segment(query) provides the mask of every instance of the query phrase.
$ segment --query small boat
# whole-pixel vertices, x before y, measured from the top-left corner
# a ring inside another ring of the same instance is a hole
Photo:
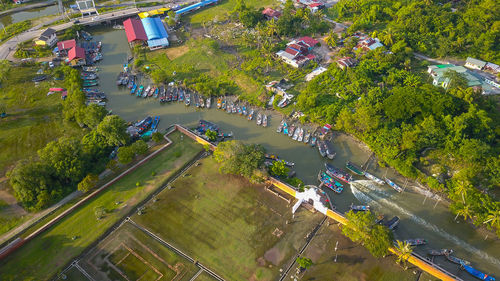
[[[402,188],[389,179],[387,178],[385,178],[386,182],[394,189],[399,192],[403,192],[403,188]]]
[[[143,97],[145,94],[146,98],[148,96],[150,91],[151,91],[151,86],[149,86],[144,90],[144,94]]]
[[[346,172],[341,169],[339,169],[328,163],[325,163],[326,172],[330,175],[346,182],[349,183],[352,181],[352,176]]]
[[[246,106],[242,106],[242,114],[245,116],[247,116],[247,111]]]
[[[231,113],[232,111],[232,105],[228,102],[226,107],[226,111],[227,113]]]
[[[186,93],[185,97],[185,101],[184,101],[186,106],[189,106],[190,104],[190,94],[188,93]]]
[[[198,94],[195,93],[193,96],[194,97],[194,101],[195,107],[199,108],[200,106],[199,98]]]
[[[237,105],[236,107],[233,103],[232,106],[232,112],[233,114],[237,113]]]
[[[174,88],[174,91],[172,93],[172,101],[177,101],[178,99],[178,94],[179,90],[178,88]]]
[[[351,210],[356,211],[368,211],[370,210],[370,206],[366,205],[355,205],[351,204],[351,207],[350,205]]]
[[[445,254],[446,258],[451,262],[456,263],[454,264],[465,265],[470,265],[470,262],[459,258],[451,255],[452,254]]]
[[[323,142],[326,146],[326,150],[327,158],[331,160],[336,156],[336,152],[334,151],[333,144],[328,140],[323,141]]]
[[[139,97],[141,96],[144,90],[144,86],[142,85],[140,85],[137,91],[137,92],[136,96]]]
[[[495,281],[496,279],[492,276],[486,275],[488,274],[483,273],[476,269],[468,265],[462,264],[461,266],[469,273],[473,276],[481,280],[490,281]]]
[[[311,139],[310,145],[312,146],[310,147],[314,147],[316,145],[317,141],[317,138],[314,134]]]
[[[301,127],[298,138],[297,137],[297,141],[302,142],[303,142],[304,134],[304,129],[302,128]]]
[[[254,113],[254,109],[251,109],[247,117],[247,120],[251,121],[253,118]]]
[[[206,107],[208,110],[211,106],[211,97],[208,97],[206,101]]]
[[[131,89],[133,86],[134,85],[135,85],[136,76],[135,75],[131,75],[129,78],[129,81],[127,85],[127,88]]]
[[[326,150],[327,152],[326,146],[323,141],[318,141],[317,144],[318,150],[320,154],[322,157],[326,157]]]
[[[259,112],[257,116],[256,124],[260,126],[262,123],[262,116],[260,112]]]
[[[160,120],[160,116],[155,116],[154,120],[152,124],[151,129],[154,131],[152,132],[156,132],[157,131],[157,127]]]
[[[153,94],[153,96],[154,98],[158,98],[159,90],[159,88],[158,87],[154,87],[154,90],[152,90]]]
[[[90,72],[98,72],[99,70],[99,68],[95,66],[83,66],[82,69],[83,71]]]
[[[130,94],[134,94],[137,88],[137,86],[138,85],[134,84],[130,92]]]
[[[305,134],[303,142],[307,144],[308,143],[309,143],[311,135],[311,134],[308,130],[306,134]]]
[[[290,167],[294,167],[295,163],[293,162],[288,161],[280,159],[280,161],[283,161],[286,166]]]
[[[299,126],[295,131],[292,137],[293,140],[297,140],[300,133],[301,129]]]
[[[262,121],[262,125],[263,127],[267,127],[268,125],[268,118],[267,114],[264,114],[263,117]]]
[[[371,174],[365,171],[364,174],[365,177],[375,182],[380,185],[384,185],[385,183],[382,179],[378,178]]]
[[[148,97],[152,97],[156,88],[154,85],[153,88],[152,86],[148,94]]]
[[[220,97],[217,99],[217,108],[220,109],[222,108],[222,101]]]
[[[451,249],[442,249],[438,250],[430,250],[428,253],[429,255],[434,256],[442,256],[449,255],[453,253],[453,250]]]
[[[343,185],[332,177],[325,173],[320,171],[320,172],[318,175],[318,180],[324,185],[329,188],[333,191],[339,194],[343,191]]]
[[[277,160],[279,159],[277,155],[273,154],[265,154],[265,157],[266,159]]]
[[[91,81],[86,80],[88,81],[83,81],[83,84],[81,84],[85,87],[90,87],[97,86],[99,84],[98,81],[94,80],[89,80]]]
[[[418,239],[411,239],[403,240],[412,246],[416,246],[423,245],[427,244],[427,240],[423,239],[422,239],[416,238]]]
[[[288,135],[289,137],[293,137],[294,135],[295,129],[296,129],[294,125],[291,125],[289,129],[288,130]]]
[[[180,89],[179,92],[179,96],[178,100],[182,102],[183,100],[184,102],[185,95],[185,91],[184,89]]]
[[[223,100],[222,102],[221,109],[224,110],[226,109],[227,104],[226,100]]]
[[[285,121],[284,119],[283,119],[280,124],[277,128],[276,132],[279,133],[282,131]]]
[[[390,229],[391,230],[395,229],[398,225],[400,221],[399,217],[396,216],[394,217],[390,220],[384,223],[384,225]]]
[[[349,161],[347,161],[346,164],[346,168],[353,172],[353,173],[361,176],[364,175],[364,171],[362,169],[351,162]]]
[[[243,113],[241,106],[237,105],[237,111],[239,115],[242,115]]]
[[[201,96],[199,97],[200,103],[199,101],[200,105],[200,108],[204,108],[205,106],[205,102],[203,97]]]
[[[80,33],[83,39],[87,41],[93,40],[91,39],[93,38],[91,34],[87,32],[82,30],[81,32],[80,30]]]
[[[289,128],[287,122],[286,124],[286,120],[283,124],[283,134],[288,135],[288,132]]]

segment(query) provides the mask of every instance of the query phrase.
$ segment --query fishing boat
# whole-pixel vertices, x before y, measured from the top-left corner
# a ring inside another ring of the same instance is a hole
[[[196,108],[199,108],[199,106],[200,108],[199,97],[197,93],[194,93],[193,96],[194,100],[194,104]]]
[[[416,238],[418,239],[408,239],[404,240],[404,241],[412,246],[418,246],[427,244],[427,240],[423,239],[422,239]]]
[[[185,90],[183,89],[179,89],[179,96],[178,100],[182,102],[183,100],[184,102],[185,94]]]
[[[323,142],[326,146],[326,150],[327,158],[331,160],[336,156],[336,152],[334,151],[333,144],[328,140],[326,140]]]
[[[243,117],[244,116],[247,116],[247,111],[246,106],[242,106],[241,108]]]
[[[81,84],[85,87],[90,87],[97,86],[99,84],[98,81],[94,80],[86,80],[88,81],[83,81],[83,84]]]
[[[470,262],[459,258],[454,256],[450,254],[445,254],[446,258],[451,262],[460,265],[470,265]]]
[[[351,210],[356,211],[368,211],[370,210],[370,206],[366,205],[355,205],[351,204],[351,207],[350,205]]]
[[[283,119],[277,128],[277,133],[281,133],[282,129],[283,131],[284,122],[285,124],[285,119]]]
[[[240,105],[237,105],[237,111],[239,115],[242,115],[243,113],[242,109]]]
[[[148,94],[148,97],[152,97],[156,88],[154,85],[153,88],[152,86]]]
[[[179,90],[178,88],[174,88],[174,91],[172,93],[172,101],[177,101],[178,99],[178,94]]]
[[[262,125],[263,127],[267,127],[268,125],[268,116],[269,115],[265,114],[264,113],[262,121]]]
[[[203,97],[201,96],[199,96],[200,103],[199,101],[200,105],[200,108],[204,108],[205,106],[205,102]]]
[[[222,101],[221,109],[224,110],[226,109],[227,103],[225,99]]]
[[[217,108],[220,109],[222,108],[222,99],[219,97],[217,100]]]
[[[438,250],[430,250],[428,253],[429,255],[434,256],[443,256],[448,255],[453,253],[453,250],[451,249],[442,249]]]
[[[311,139],[310,145],[312,146],[310,147],[314,147],[316,145],[317,141],[317,138],[314,134]]]
[[[259,112],[257,116],[256,123],[256,124],[260,126],[262,123],[262,116],[260,112]]]
[[[188,93],[186,93],[185,98],[185,105],[188,106],[189,106],[191,101],[190,96],[190,94]]]
[[[308,142],[309,144],[311,134],[308,130],[306,134],[305,134],[303,142],[307,144]]]
[[[151,86],[149,86],[144,90],[144,94],[143,97],[145,94],[146,98],[148,96],[150,91],[151,91]]]
[[[127,88],[131,89],[135,83],[136,77],[135,75],[130,75],[129,78],[128,85],[127,83]]]
[[[385,178],[385,181],[394,189],[398,192],[403,192],[403,188],[402,188],[389,179],[387,178]]]
[[[142,85],[140,85],[137,91],[137,92],[136,96],[139,97],[141,96],[144,90],[144,86]]]
[[[206,101],[206,108],[209,109],[210,109],[211,105],[211,97],[208,97]]]
[[[324,172],[321,172],[321,170],[318,176],[318,180],[324,185],[329,188],[333,191],[339,194],[343,191],[343,185],[339,182]]]
[[[153,91],[152,89],[153,95],[154,98],[158,98],[159,91],[158,87],[154,87],[154,89]]]
[[[353,180],[351,175],[341,169],[339,169],[328,163],[325,163],[326,172],[330,175],[348,183],[352,182],[352,180]]]
[[[227,113],[231,113],[232,112],[231,105],[228,101],[227,103],[226,110]]]
[[[80,30],[80,33],[83,39],[87,41],[93,40],[91,39],[93,38],[91,34],[87,32],[82,30],[81,32]]]
[[[302,142],[304,137],[304,129],[302,128],[301,127],[298,138],[297,137],[297,141]]]
[[[254,113],[254,109],[251,109],[247,117],[247,120],[251,121],[253,118]]]
[[[130,92],[130,94],[134,94],[137,88],[137,86],[138,85],[134,84]]]
[[[322,157],[326,157],[326,146],[323,141],[318,141],[317,144],[318,150],[319,152]]]
[[[224,138],[228,138],[233,136],[233,132],[227,133],[222,133],[222,132],[218,134],[218,137]]]
[[[292,137],[292,139],[296,141],[297,140],[301,130],[300,126],[299,128],[298,126],[294,133]]]
[[[371,180],[380,185],[384,185],[385,183],[382,179],[378,178],[371,174],[365,171],[364,174],[365,177]]]
[[[293,137],[294,135],[294,131],[295,133],[296,127],[293,125],[292,124],[288,130],[288,135],[289,137]]]
[[[158,124],[160,120],[160,116],[155,116],[154,120],[151,127],[152,131],[155,132],[157,131]]]
[[[349,161],[347,161],[346,164],[346,168],[353,172],[353,173],[361,176],[364,175],[364,171],[362,169],[351,162]]]
[[[165,98],[166,94],[166,87],[162,86],[161,86],[159,91],[159,95],[161,98]]]
[[[265,158],[268,159],[275,160],[277,161],[279,159],[277,155],[273,154],[265,154]]]
[[[488,274],[483,273],[476,269],[468,265],[462,264],[462,266],[465,270],[473,276],[481,280],[490,281],[495,281],[496,279],[492,276],[486,275]]]
[[[82,69],[83,71],[90,72],[98,72],[99,70],[99,68],[95,66],[83,66]]]
[[[399,224],[400,220],[400,218],[396,216],[395,215],[392,219],[382,224],[385,225],[388,229],[392,230],[396,228]]]
[[[234,104],[233,103],[231,107],[232,111],[231,113],[233,113],[233,114],[237,113],[237,106]]]
[[[283,125],[283,134],[288,135],[288,132],[289,128],[287,122],[286,124],[286,120]]]

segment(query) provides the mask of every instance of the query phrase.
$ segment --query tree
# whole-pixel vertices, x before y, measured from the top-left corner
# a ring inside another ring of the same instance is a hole
[[[397,256],[396,263],[400,264],[400,266],[402,262],[404,265],[405,271],[407,268],[407,261],[412,254],[413,252],[413,247],[406,241],[401,241],[397,240],[396,243]]]
[[[134,158],[135,156],[135,152],[133,147],[131,146],[125,146],[119,148],[117,153],[118,161],[123,164],[127,164],[131,162]]]
[[[444,73],[443,77],[448,79],[449,81],[446,87],[446,89],[453,89],[458,88],[463,89],[467,88],[468,83],[466,78],[464,74],[451,70],[449,70]]]
[[[129,139],[129,137],[126,132],[126,125],[125,121],[116,115],[110,115],[105,117],[102,121],[97,127],[97,132],[103,136],[104,136],[108,144],[112,146],[117,146],[126,144]]]
[[[135,142],[132,145],[133,150],[135,154],[139,155],[143,155],[147,153],[149,148],[147,143],[143,140],[139,140]]]
[[[96,104],[91,104],[84,108],[83,120],[82,120],[84,124],[90,128],[95,128],[104,118],[108,113],[106,109],[103,107]]]
[[[242,141],[230,140],[232,141],[221,142],[216,148],[214,152],[214,157],[217,162],[221,164],[219,170],[222,173],[226,173],[240,175],[250,179],[257,180],[256,174],[262,175],[260,168],[264,161],[264,149],[259,145],[245,145]]]
[[[78,185],[78,190],[84,192],[84,193],[89,191],[90,190],[95,187],[98,182],[99,178],[98,175],[92,174],[88,174]]]
[[[456,208],[456,215],[455,219],[456,221],[458,217],[461,216],[466,220],[469,218],[472,218],[472,210],[470,209],[470,205],[464,204],[457,204]]]
[[[301,268],[306,269],[310,267],[313,263],[311,259],[310,258],[302,257],[298,257],[296,260],[296,261],[299,265]]]
[[[217,136],[217,132],[215,131],[213,131],[209,129],[205,132],[205,134],[208,138],[212,142],[216,140]]]
[[[160,143],[164,138],[163,139],[163,134],[160,133],[160,132],[156,132],[152,134],[152,140],[156,143]]]
[[[333,48],[337,46],[338,36],[333,30],[328,33],[328,34],[324,39],[327,45]]]
[[[275,176],[282,177],[287,176],[289,171],[289,170],[286,166],[284,161],[282,160],[280,161],[276,161],[272,164],[271,169],[271,174]]]
[[[94,209],[94,213],[97,220],[98,220],[102,219],[105,215],[106,213],[106,209],[105,211],[104,207],[100,206],[96,206]]]
[[[175,12],[171,10],[167,13],[168,17],[168,19],[167,24],[172,27],[176,25],[176,17]]]
[[[88,159],[84,153],[80,141],[75,137],[63,137],[56,141],[53,141],[49,143],[42,149],[38,151],[38,155],[42,163],[44,163],[50,167],[54,172],[54,174],[62,184],[71,184],[79,182],[82,179],[89,164]]]

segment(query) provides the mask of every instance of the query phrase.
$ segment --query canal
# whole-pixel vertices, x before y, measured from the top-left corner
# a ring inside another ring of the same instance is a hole
[[[52,5],[46,7],[31,9],[14,13],[4,15],[0,17],[0,25],[2,28],[14,23],[20,22],[26,20],[33,19],[45,16],[53,15],[58,13],[58,5]]]
[[[456,256],[470,261],[476,268],[500,278],[500,242],[493,237],[474,228],[460,219],[456,222],[443,201],[431,196],[413,182],[398,176],[393,169],[377,167],[376,161],[371,161],[370,172],[381,178],[386,175],[402,186],[406,185],[406,190],[402,193],[398,193],[387,185],[379,186],[364,178],[359,177],[351,186],[346,186],[342,195],[330,194],[333,202],[339,211],[346,212],[351,204],[368,204],[378,213],[384,214],[389,219],[393,216],[401,217],[401,222],[395,233],[396,239],[422,238],[428,240],[428,245],[416,247],[415,252],[425,256],[430,249],[448,248],[454,250]],[[282,118],[272,110],[267,112],[271,117],[270,126],[266,128],[261,127],[241,116],[228,114],[216,109],[198,109],[184,106],[181,102],[162,105],[157,100],[138,98],[129,94],[128,89],[119,89],[115,84],[116,76],[123,68],[123,64],[130,53],[124,31],[105,28],[92,30],[95,40],[102,41],[104,58],[99,66],[101,70],[99,74],[101,83],[100,88],[109,96],[107,108],[128,121],[143,119],[147,115],[158,115],[162,118],[159,127],[162,131],[171,124],[177,123],[189,126],[195,125],[199,119],[205,119],[216,123],[226,132],[233,132],[236,139],[263,145],[268,152],[277,154],[283,159],[295,162],[296,174],[308,184],[317,184],[316,177],[319,170],[324,169],[325,159],[320,156],[317,150],[276,132],[276,128]],[[372,154],[367,147],[349,136],[338,134],[334,140],[337,156],[332,162],[336,167],[344,167],[347,159],[361,166]],[[450,272],[465,280],[473,280],[467,272],[460,270],[458,266],[447,261],[442,257],[437,257],[435,262]]]

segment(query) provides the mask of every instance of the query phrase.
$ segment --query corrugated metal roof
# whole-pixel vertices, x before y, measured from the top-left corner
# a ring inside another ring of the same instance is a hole
[[[133,42],[131,41],[139,40],[146,41],[148,38],[145,31],[143,26],[140,20],[139,20],[131,18],[126,20],[123,23],[125,30],[128,42]]]
[[[160,18],[159,17],[149,18],[150,17],[141,19],[141,21],[148,39],[149,40],[153,40],[163,38],[168,38],[168,35],[162,22]]]

